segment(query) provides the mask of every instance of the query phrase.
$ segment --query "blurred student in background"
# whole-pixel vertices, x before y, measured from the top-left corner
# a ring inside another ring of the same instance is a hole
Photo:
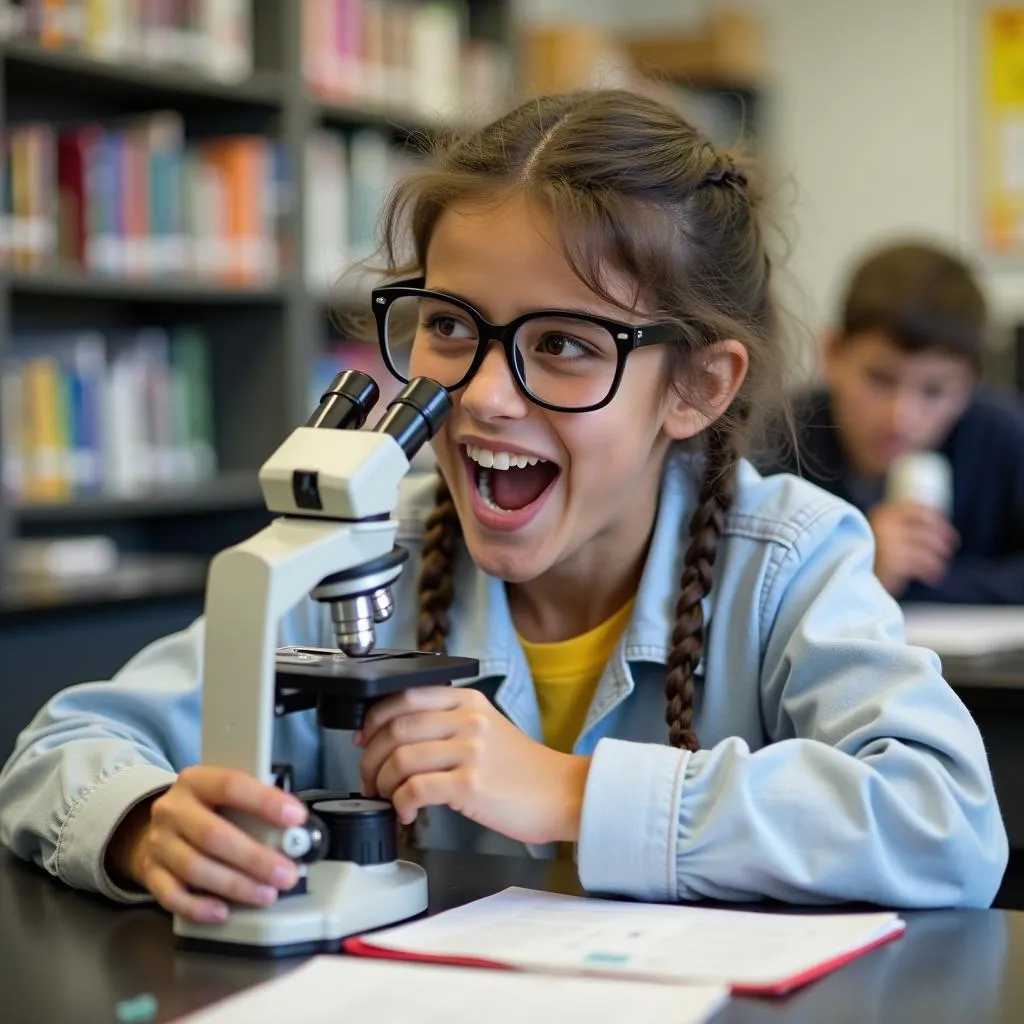
[[[797,444],[779,443],[763,468],[796,473],[854,504],[868,515],[876,543],[875,571],[886,589],[898,600],[1024,604],[1024,412],[1019,404],[980,389],[986,323],[985,300],[968,267],[956,257],[928,244],[901,244],[874,252],[852,273],[842,305],[839,327],[826,339],[821,387],[800,396],[796,405]],[[935,489],[923,475],[916,484],[907,471],[920,453],[937,453],[943,458],[917,459],[945,471],[950,486],[947,501],[936,500]]]

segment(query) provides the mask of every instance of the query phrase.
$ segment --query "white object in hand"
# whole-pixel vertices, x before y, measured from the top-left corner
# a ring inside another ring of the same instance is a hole
[[[890,469],[887,482],[887,500],[891,502],[915,502],[934,509],[949,518],[952,514],[952,471],[949,461],[939,452],[917,452],[896,457]]]

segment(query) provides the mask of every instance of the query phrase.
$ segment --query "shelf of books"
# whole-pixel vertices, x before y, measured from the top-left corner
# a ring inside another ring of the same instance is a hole
[[[347,123],[373,111],[399,129],[419,129],[464,122],[481,122],[493,115],[508,97],[511,87],[511,67],[508,47],[500,40],[473,37],[470,32],[471,5],[441,0],[426,3],[415,0],[306,0],[302,9],[302,75],[309,92],[319,100],[322,119]]]
[[[156,327],[114,335],[86,329],[71,333],[13,335],[9,340],[0,396],[2,418],[4,491],[17,504],[66,502],[108,496],[129,497],[163,489],[205,486],[217,476],[217,457],[213,433],[212,390],[208,343],[200,330],[185,328],[169,331]]]
[[[12,270],[36,272],[52,268],[132,281],[177,279],[251,288],[272,286],[281,276],[287,242],[282,229],[287,217],[288,166],[280,140],[252,135],[231,135],[186,141],[184,118],[172,109],[142,115],[117,123],[89,123],[64,126],[39,121],[8,126],[4,141],[5,188],[0,256]]]
[[[30,68],[62,74],[70,85],[85,77],[109,83],[209,94],[237,101],[279,102],[282,94],[280,79],[254,67],[253,19],[265,2],[254,6],[250,0],[192,0],[188,3],[160,4],[114,0],[3,0],[0,4],[0,52],[16,75]]]
[[[391,185],[422,163],[436,134],[490,118],[511,95],[511,60],[494,14],[506,0],[204,0],[139,4],[115,0],[0,0],[0,592],[13,594],[11,571],[113,581],[119,522],[144,523],[156,562],[133,550],[129,583],[109,585],[120,594],[143,594],[144,565],[164,566],[185,534],[209,536],[211,546],[238,540],[223,523],[263,511],[256,470],[333,370],[358,364],[391,388],[372,342],[358,341],[336,314],[368,307],[368,280],[361,263],[374,252],[380,208]],[[178,552],[189,568],[172,578],[201,592],[194,550]]]

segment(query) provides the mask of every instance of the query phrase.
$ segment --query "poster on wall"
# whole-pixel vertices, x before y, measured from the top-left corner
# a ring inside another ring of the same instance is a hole
[[[993,256],[1024,256],[1024,4],[992,4],[981,5],[979,30],[980,53],[979,76],[980,126],[978,180],[982,245]]]

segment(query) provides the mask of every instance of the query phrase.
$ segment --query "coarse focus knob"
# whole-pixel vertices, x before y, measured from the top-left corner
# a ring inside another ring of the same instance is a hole
[[[393,863],[397,856],[397,817],[392,804],[387,801],[356,796],[324,800],[313,803],[311,810],[324,822],[328,835],[328,860],[353,862],[362,865]]]

